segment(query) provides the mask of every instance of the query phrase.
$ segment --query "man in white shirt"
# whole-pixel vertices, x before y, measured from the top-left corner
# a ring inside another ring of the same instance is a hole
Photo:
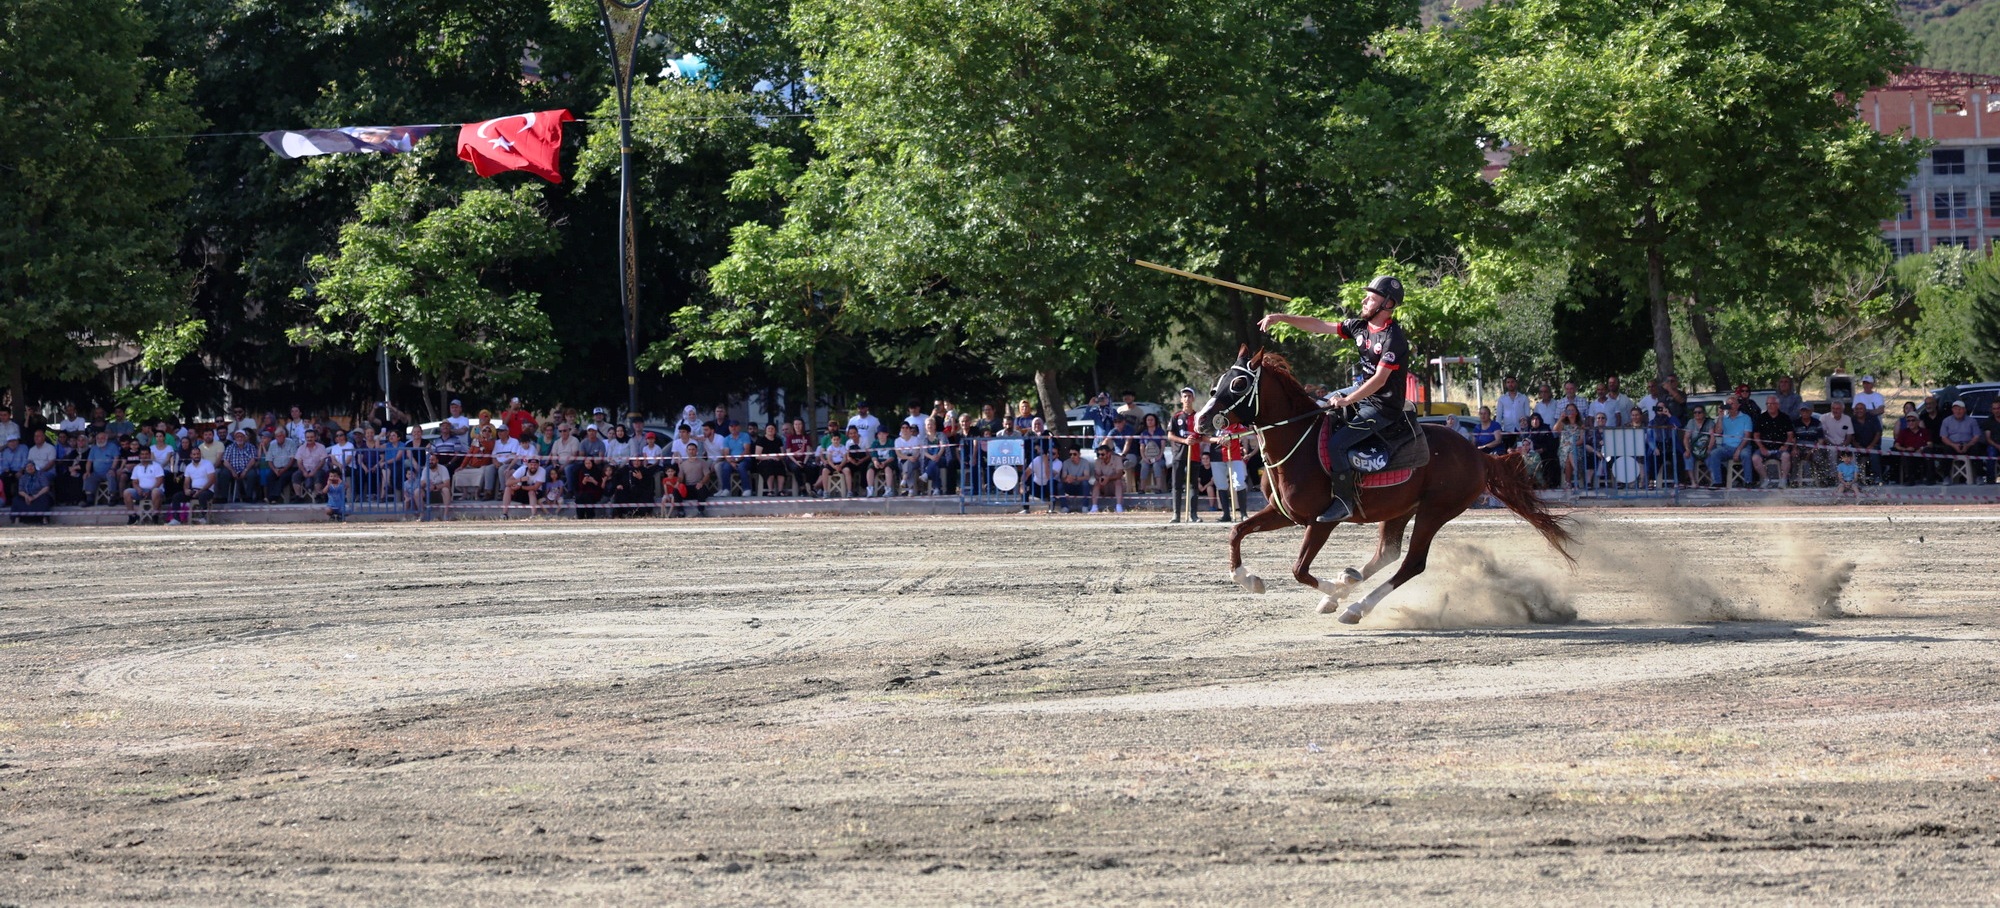
[[[1516,432],[1532,411],[1532,406],[1529,398],[1518,390],[1518,379],[1508,376],[1504,381],[1504,392],[1500,395],[1496,404],[1496,414],[1503,432],[1509,433]]]
[[[857,404],[857,413],[847,421],[846,427],[858,429],[865,445],[872,442],[880,428],[881,424],[879,419],[871,414],[870,404],[865,400]]]
[[[33,442],[27,449],[27,460],[35,465],[38,471],[46,473],[50,471],[59,453],[57,447],[48,441],[46,430],[38,429],[31,434]]]
[[[344,473],[353,466],[355,453],[355,446],[352,440],[353,435],[358,435],[358,429],[354,432],[340,437],[336,443],[328,447],[328,455],[333,469],[338,469]]]
[[[903,496],[914,496],[917,482],[923,471],[923,456],[926,445],[924,439],[920,437],[918,427],[906,422],[900,428],[898,437],[894,442],[895,455],[900,475],[900,484]]]
[[[140,460],[131,470],[129,487],[121,492],[128,512],[128,525],[137,524],[140,518],[138,506],[141,499],[150,501],[155,513],[164,505],[167,478],[166,470],[155,460],[152,449],[142,449],[139,454]]]
[[[78,412],[77,407],[73,404],[67,404],[64,408],[64,417],[59,423],[58,428],[61,433],[71,434],[88,431],[90,425],[89,421]]]
[[[524,499],[530,509],[530,517],[539,514],[540,494],[548,478],[547,472],[541,465],[539,454],[525,456],[521,464],[509,473],[503,498],[503,519],[507,516],[513,504]]]
[[[1884,397],[1875,390],[1875,378],[1871,375],[1865,375],[1861,377],[1862,390],[1854,394],[1853,403],[1857,405],[1867,405],[1869,413],[1882,414],[1886,402]]]
[[[693,437],[689,426],[683,423],[677,426],[676,437],[670,444],[670,454],[677,461],[687,458],[690,453],[690,446],[700,444]],[[701,448],[706,453],[706,445]]]
[[[463,412],[463,406],[461,400],[454,399],[449,402],[449,415],[442,421],[452,425],[458,432],[463,433],[470,425],[469,419]]]
[[[183,471],[183,497],[203,512],[202,521],[207,522],[206,511],[214,499],[217,470],[215,465],[200,457],[190,459]],[[190,523],[196,518],[190,513]]]
[[[495,465],[503,476],[509,476],[526,452],[518,440],[502,433],[494,445],[492,454]]]
[[[1550,385],[1544,382],[1539,401],[1533,405],[1533,412],[1542,415],[1545,426],[1553,427],[1562,412],[1562,404],[1554,398]]]
[[[1847,414],[1844,402],[1835,401],[1830,404],[1829,413],[1818,416],[1818,421],[1822,434],[1822,441],[1826,446],[1834,448],[1844,447],[1849,444],[1854,433],[1852,418]]]

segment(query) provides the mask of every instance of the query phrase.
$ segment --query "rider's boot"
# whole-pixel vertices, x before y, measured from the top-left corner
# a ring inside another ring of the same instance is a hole
[[[1343,471],[1334,474],[1331,478],[1333,497],[1329,506],[1315,521],[1321,523],[1338,523],[1354,515],[1355,509],[1352,503],[1355,496],[1355,474],[1351,471]]]

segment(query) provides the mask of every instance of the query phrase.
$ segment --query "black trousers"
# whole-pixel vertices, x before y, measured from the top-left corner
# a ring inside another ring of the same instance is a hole
[[[1336,473],[1350,472],[1352,468],[1347,456],[1350,449],[1374,436],[1388,424],[1386,409],[1382,403],[1373,399],[1367,399],[1358,404],[1355,416],[1333,434],[1328,443],[1329,458],[1332,471]]]
[[[1198,492],[1205,465],[1193,461],[1184,447],[1170,469],[1173,512],[1176,517],[1184,515],[1192,517],[1198,513]]]

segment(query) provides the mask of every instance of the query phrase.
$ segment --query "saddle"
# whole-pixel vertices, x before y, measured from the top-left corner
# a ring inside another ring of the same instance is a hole
[[[1428,462],[1431,454],[1424,434],[1408,412],[1398,414],[1373,436],[1348,449],[1348,461],[1353,471],[1363,474],[1358,483],[1363,487],[1393,485],[1408,479],[1412,472]],[[1338,413],[1330,413],[1322,417],[1318,450],[1321,467],[1332,474],[1331,440],[1336,431],[1345,426],[1345,421]]]

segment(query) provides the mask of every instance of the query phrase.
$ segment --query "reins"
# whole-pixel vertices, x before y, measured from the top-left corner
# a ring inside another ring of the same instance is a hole
[[[1251,389],[1248,396],[1253,424],[1244,432],[1219,434],[1211,437],[1226,442],[1252,435],[1256,436],[1260,450],[1269,451],[1264,434],[1268,430],[1323,415],[1338,409],[1344,409],[1344,405],[1324,405],[1269,424],[1256,423],[1261,407],[1262,365],[1252,368],[1238,364],[1231,367],[1231,371],[1241,371],[1251,379]],[[1267,472],[1282,467],[1305,446],[1305,442],[1314,435],[1309,427],[1284,456],[1274,461],[1266,461],[1265,468]],[[1289,510],[1281,493],[1272,496],[1272,501],[1287,520],[1295,524],[1304,525]]]

